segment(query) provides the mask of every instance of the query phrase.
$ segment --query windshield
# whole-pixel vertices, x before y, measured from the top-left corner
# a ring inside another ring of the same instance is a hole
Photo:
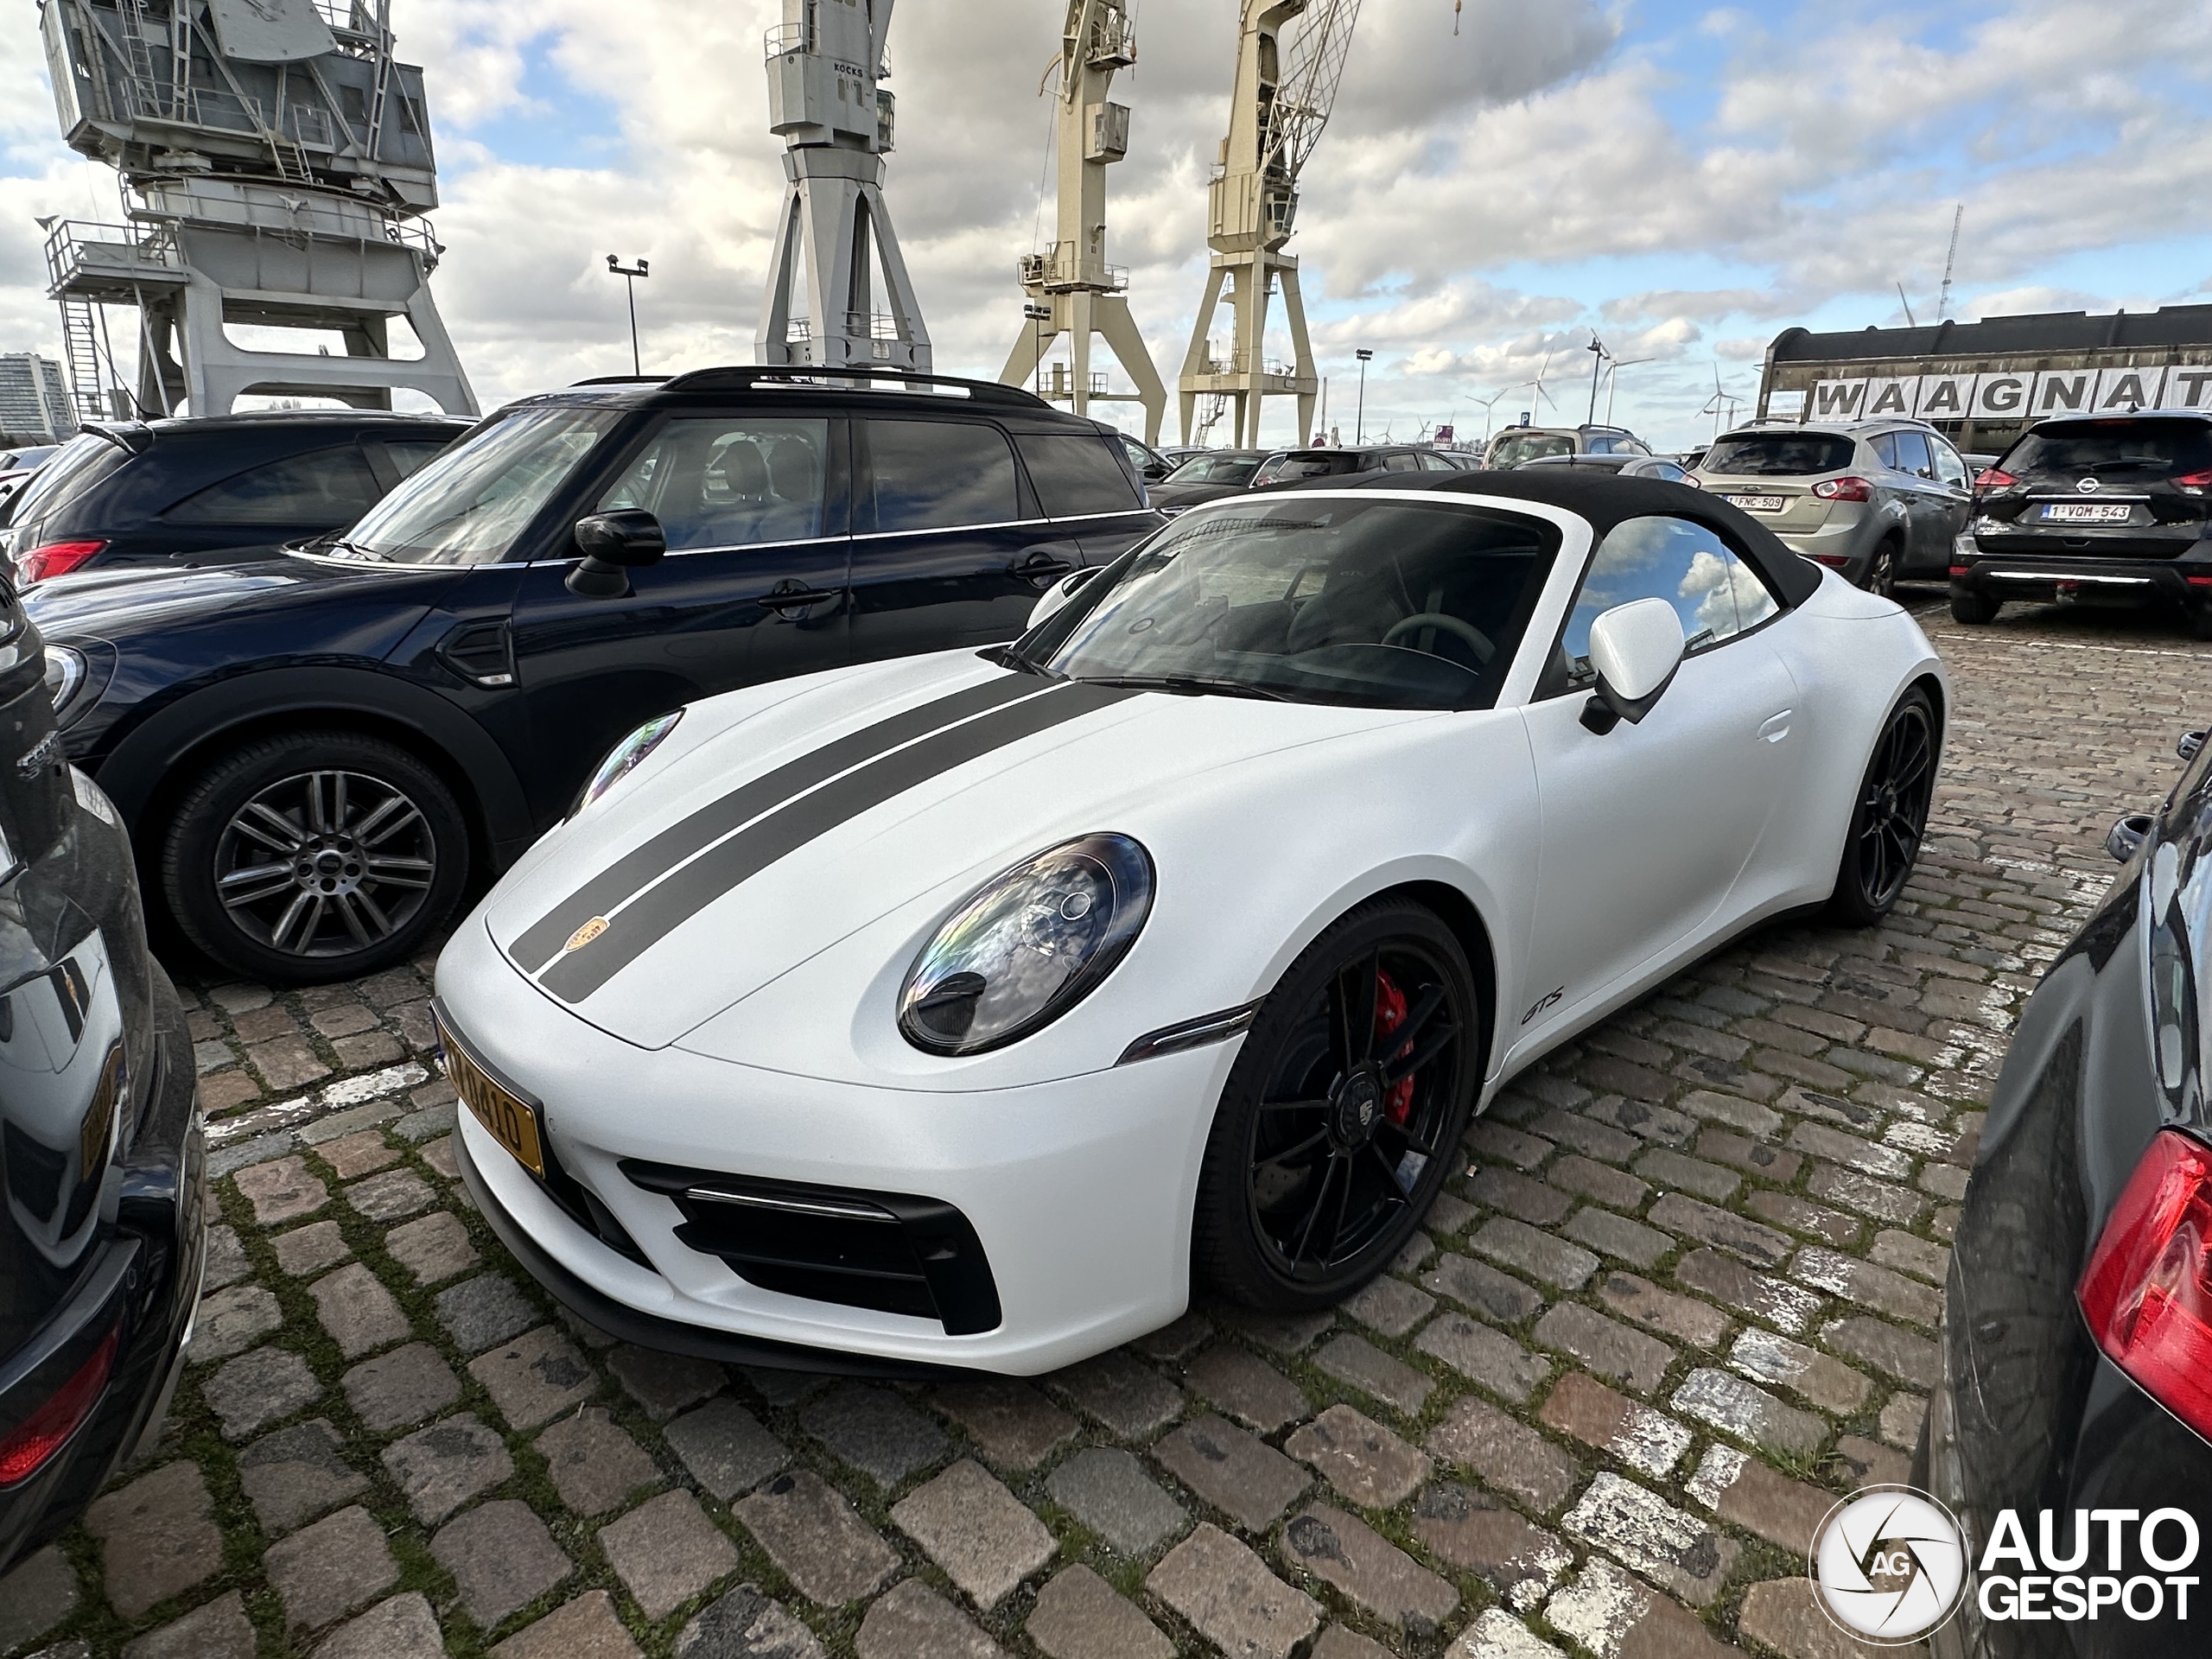
[[[1708,474],[1763,476],[1800,476],[1841,471],[1851,465],[1854,449],[1853,440],[1840,435],[1810,433],[1778,433],[1725,437],[1712,445],[1699,468]]]
[[[1130,556],[1111,581],[1103,578],[1021,643],[1024,657],[1070,678],[1141,683],[1172,690],[1381,707],[1426,709],[1487,707],[1494,701],[1558,546],[1557,531],[1541,520],[1462,504],[1294,497],[1257,506],[1208,509],[1191,515]]]
[[[1573,454],[1576,451],[1575,438],[1570,435],[1530,433],[1501,438],[1490,453],[1487,464],[1493,469],[1511,468],[1529,461],[1548,456]]]
[[[2149,473],[2162,475],[2197,473],[2212,467],[2212,429],[2195,421],[2130,418],[2051,426],[2024,435],[1998,464],[1999,469],[2017,478]]]
[[[1164,481],[1170,484],[1205,484],[1243,485],[1250,481],[1262,458],[1255,455],[1199,455],[1186,461]]]
[[[0,452],[0,472],[25,470],[35,467],[53,453],[57,446],[48,446]]]
[[[553,493],[571,477],[593,447],[624,417],[620,410],[556,404],[528,408],[484,429],[423,467],[369,511],[335,545],[334,550],[390,562],[429,565],[473,565],[501,562]]]
[[[5,521],[25,526],[82,496],[91,487],[124,466],[131,457],[131,451],[96,434],[86,431],[73,439],[38,469],[14,497]]]

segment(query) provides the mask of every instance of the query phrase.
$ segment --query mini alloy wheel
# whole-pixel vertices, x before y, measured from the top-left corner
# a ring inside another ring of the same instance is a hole
[[[467,861],[467,831],[449,789],[416,758],[395,746],[355,734],[326,733],[283,737],[250,746],[214,767],[186,793],[163,856],[163,882],[178,919],[195,944],[226,965],[260,978],[290,982],[325,980],[369,972],[410,956],[454,907]]]
[[[1853,925],[1873,926],[1892,908],[1909,879],[1923,838],[1935,781],[1939,738],[1933,709],[1926,692],[1916,685],[1899,702],[1881,730],[1858,794],[1830,906],[1837,918]]]
[[[1420,1221],[1450,1168],[1471,1100],[1481,1037],[1470,973],[1456,938],[1429,910],[1396,902],[1353,912],[1294,963],[1254,1026],[1226,1089],[1201,1185],[1198,1243],[1209,1274],[1234,1297],[1260,1306],[1291,1308],[1327,1306],[1382,1269]]]

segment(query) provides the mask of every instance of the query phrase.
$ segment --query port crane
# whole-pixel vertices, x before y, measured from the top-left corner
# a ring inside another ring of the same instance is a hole
[[[1061,335],[1069,338],[1071,365],[1058,365],[1039,390],[1083,415],[1095,401],[1134,401],[1143,406],[1146,442],[1157,444],[1166,410],[1166,391],[1126,300],[1127,270],[1107,262],[1106,168],[1127,155],[1131,111],[1109,99],[1114,75],[1136,60],[1135,30],[1125,0],[1068,0],[1060,52],[1046,74],[1048,89],[1057,72],[1056,150],[1058,165],[1055,237],[1049,248],[1021,255],[1018,265],[1027,321],[1000,378],[1007,385],[1023,385]],[[1109,393],[1090,367],[1093,337],[1102,339],[1136,387],[1135,393]]]
[[[1179,381],[1182,432],[1188,442],[1200,398],[1222,395],[1230,401],[1236,446],[1256,447],[1264,398],[1275,395],[1296,397],[1300,442],[1308,434],[1319,385],[1312,354],[1295,257],[1283,251],[1294,230],[1300,175],[1328,124],[1358,17],[1362,0],[1243,0],[1229,133],[1223,141],[1208,190],[1209,272]],[[1265,360],[1263,348],[1270,297],[1280,290],[1294,358],[1288,365]],[[1217,355],[1211,339],[1215,319],[1224,299],[1234,313],[1230,345],[1225,355]],[[1281,32],[1294,19],[1302,20],[1286,56]]]

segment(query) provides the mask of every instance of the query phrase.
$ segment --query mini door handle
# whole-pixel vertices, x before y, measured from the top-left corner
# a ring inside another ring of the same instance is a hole
[[[787,607],[801,607],[834,600],[839,597],[838,590],[780,589],[761,596],[758,601],[764,607],[779,613]]]
[[[1788,735],[1795,710],[1786,709],[1769,717],[1758,729],[1758,737],[1767,742],[1779,742]]]

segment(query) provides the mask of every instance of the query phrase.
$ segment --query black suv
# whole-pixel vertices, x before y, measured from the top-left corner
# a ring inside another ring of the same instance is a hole
[[[2208,499],[2212,499],[2212,416],[2193,411],[2149,411],[2045,421],[2029,429],[1975,481],[1974,517],[1954,552],[1950,570],[1951,613],[1964,624],[1990,622],[2006,600],[2123,606],[2161,599],[2182,607],[2197,635],[2212,639],[2212,531],[2208,525]]]
[[[1454,473],[1466,469],[1441,452],[1423,445],[1367,445],[1340,448],[1296,448],[1274,454],[1251,476],[1252,487],[1332,478],[1344,478],[1370,472]]]
[[[118,813],[98,787],[64,761],[41,671],[41,639],[11,592],[0,582],[0,1582],[12,1562],[65,1529],[159,1421],[188,1333],[203,1262],[204,1165],[191,1050],[175,993],[148,951],[131,853]]]
[[[501,869],[569,810],[595,764],[626,733],[688,702],[749,683],[872,659],[1013,639],[1052,581],[1113,558],[1158,525],[1112,429],[1058,411],[1025,391],[991,384],[842,369],[834,385],[804,370],[728,368],[662,380],[592,383],[510,405],[409,480],[341,536],[270,561],[188,571],[124,571],[60,578],[34,594],[69,750],[112,797],[183,932],[211,957],[253,978],[301,982],[351,976],[407,957],[452,913],[474,874]]]
[[[290,542],[342,529],[470,428],[466,420],[349,410],[339,412],[276,411],[213,417],[91,423],[27,484],[1,535],[22,587],[77,570],[137,563],[209,563],[266,558]]]

